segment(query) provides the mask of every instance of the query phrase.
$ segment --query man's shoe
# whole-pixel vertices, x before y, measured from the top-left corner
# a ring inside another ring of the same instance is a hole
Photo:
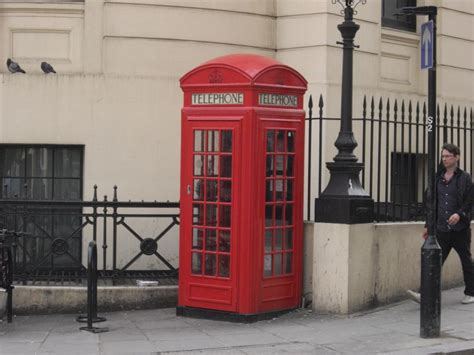
[[[415,292],[411,290],[407,290],[408,297],[412,300],[418,303],[420,303],[421,299],[421,297],[420,293]]]
[[[461,303],[464,304],[469,304],[474,303],[474,296],[471,296],[467,295],[462,299]]]

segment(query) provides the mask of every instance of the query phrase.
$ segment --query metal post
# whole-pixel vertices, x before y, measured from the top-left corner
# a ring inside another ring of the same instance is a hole
[[[93,327],[93,323],[106,321],[106,317],[98,317],[97,314],[97,247],[95,241],[91,241],[89,244],[88,253],[87,285],[87,314],[78,316],[76,319],[77,322],[87,322],[87,327],[81,327],[80,330],[86,330],[95,333],[106,332],[109,330],[106,328],[101,328]]]
[[[422,7],[407,7],[401,9],[401,13],[404,14],[429,16],[429,20],[433,22],[433,36],[432,41],[433,59],[432,66],[429,70],[428,75],[428,115],[427,119],[428,153],[428,169],[427,218],[428,236],[421,249],[421,289],[420,318],[420,336],[423,338],[431,338],[440,337],[441,291],[441,276],[442,258],[441,249],[436,238],[437,206],[437,197],[435,171],[437,163],[436,154],[436,134],[437,130],[436,103],[436,36],[437,26],[436,21],[437,11],[437,7],[433,6],[424,6]]]
[[[420,319],[420,337],[425,338],[440,337],[441,291],[441,272],[442,260],[441,249],[437,241],[436,236],[437,204],[437,197],[435,181],[436,157],[436,118],[435,120],[436,109],[436,7],[433,12],[429,14],[429,20],[433,20],[433,67],[429,69],[428,78],[428,154],[429,158],[428,163],[428,192],[429,202],[428,225],[428,237],[422,247],[421,252],[421,296]]]
[[[357,146],[352,127],[353,70],[353,56],[355,35],[360,26],[353,21],[355,9],[359,3],[365,4],[364,0],[356,1],[346,0],[344,5],[341,0],[333,0],[333,4],[338,3],[343,7],[344,22],[338,25],[338,29],[341,33],[344,42],[337,42],[343,46],[343,62],[341,96],[341,117],[340,130],[335,143],[338,152],[333,161],[326,164],[330,172],[330,179],[326,188],[315,202],[315,221],[329,223],[344,223],[348,224],[373,222],[373,212],[374,202],[364,190],[360,182],[359,175],[364,165],[359,162],[353,151]]]

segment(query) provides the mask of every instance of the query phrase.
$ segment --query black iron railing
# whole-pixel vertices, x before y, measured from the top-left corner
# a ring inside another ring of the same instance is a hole
[[[426,103],[409,100],[395,100],[371,97],[368,101],[365,96],[362,105],[362,117],[353,118],[354,133],[358,146],[355,153],[364,164],[364,169],[361,175],[361,181],[364,188],[375,201],[375,221],[409,221],[424,220],[425,216],[423,197],[427,182],[427,141],[426,137],[427,113]],[[314,199],[320,195],[328,181],[327,176],[326,161],[332,161],[332,156],[324,153],[332,147],[337,137],[339,118],[323,117],[324,105],[323,97],[319,96],[317,117],[313,117],[313,101],[311,95],[308,106],[307,131],[307,147],[306,162],[307,166],[306,197],[307,220],[313,220],[312,209]],[[444,104],[438,106],[436,118],[437,124],[437,161],[440,161],[440,150],[443,143],[448,142],[458,145],[461,150],[460,168],[470,173],[473,173],[473,134],[474,126],[472,108]]]
[[[107,195],[102,202],[97,199],[97,189],[95,185],[93,201],[55,201],[4,199],[0,200],[0,224],[6,229],[15,231],[15,281],[40,280],[48,281],[55,280],[61,282],[68,280],[74,283],[85,279],[87,267],[83,261],[82,252],[83,237],[96,242],[99,248],[99,278],[161,278],[176,277],[178,271],[158,248],[160,240],[179,224],[179,202],[147,202],[119,201],[117,197],[117,188],[114,187],[113,201],[108,201]],[[136,267],[137,261],[148,257],[146,268]]]
[[[13,314],[13,299],[12,301],[13,293],[13,274],[14,270],[13,265],[13,245],[9,239],[5,230],[1,230],[0,233],[0,289],[6,293],[6,300],[5,304],[7,317],[7,322],[10,323],[12,322]]]

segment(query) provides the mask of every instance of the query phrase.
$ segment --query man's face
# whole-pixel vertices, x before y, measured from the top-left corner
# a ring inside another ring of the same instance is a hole
[[[452,168],[457,166],[457,163],[459,159],[459,156],[456,156],[448,151],[444,149],[443,149],[441,153],[443,153],[441,155],[443,164],[446,169]]]

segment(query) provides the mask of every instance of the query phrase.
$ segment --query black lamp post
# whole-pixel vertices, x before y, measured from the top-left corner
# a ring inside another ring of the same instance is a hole
[[[341,122],[339,134],[335,143],[338,152],[333,161],[326,164],[330,172],[330,179],[326,188],[315,202],[315,221],[319,222],[353,224],[358,223],[368,223],[373,222],[374,202],[360,184],[359,173],[363,168],[363,164],[359,162],[353,151],[357,145],[352,129],[353,66],[354,37],[360,26],[353,21],[355,9],[359,3],[365,4],[367,0],[360,0],[356,2],[352,0],[345,0],[345,4],[339,0],[332,0],[333,4],[339,3],[343,8],[344,22],[338,25],[344,42],[337,42],[343,46],[343,62],[341,108]]]

